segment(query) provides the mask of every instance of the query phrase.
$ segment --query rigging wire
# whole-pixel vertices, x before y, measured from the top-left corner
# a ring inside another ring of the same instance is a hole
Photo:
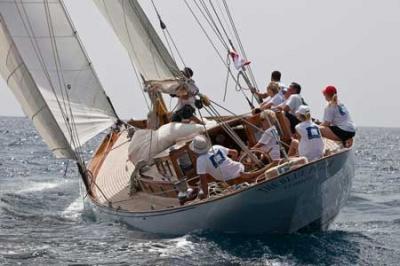
[[[201,120],[202,121],[205,134],[210,144],[212,143],[211,141],[211,137],[207,129],[204,117],[203,116],[200,109],[202,108],[198,108],[198,110]],[[223,176],[222,172],[221,167],[218,166],[217,168],[220,175]],[[214,148],[210,147],[212,148],[213,155],[216,156],[216,154]],[[225,183],[225,185],[228,185],[225,180],[221,181]]]
[[[225,12],[223,12],[223,8],[221,6],[221,1],[216,1],[216,3],[218,10],[221,15],[227,29],[229,33],[228,36],[234,36],[232,29],[230,26],[230,23],[229,25],[228,20],[225,14]]]
[[[223,0],[223,2],[228,18],[230,22],[237,41],[239,45],[241,52],[245,59],[247,59],[247,56],[242,42],[238,31],[232,15],[226,0]],[[254,85],[257,90],[258,88],[258,86],[256,81],[251,67],[250,66],[248,67],[250,74],[250,76]]]
[[[151,0],[152,5],[155,11],[160,23],[160,27],[162,30],[168,46],[170,50],[171,55],[176,63],[175,57],[174,59],[172,48],[171,50],[171,48],[169,43],[168,38],[170,39],[180,60],[184,67],[186,67],[187,66],[179,49],[178,48],[174,39],[170,33],[167,26],[164,22],[158,9],[154,1],[155,0]]]
[[[145,102],[149,112],[150,110],[150,105],[145,92],[144,91],[142,82],[137,69],[134,63],[132,56],[132,54],[128,52],[130,62],[132,67],[134,71],[135,76],[139,85],[141,93],[145,101]],[[132,37],[129,31],[128,26],[127,19],[127,15],[125,11],[125,8],[123,8],[124,18],[124,25],[128,36],[129,44],[133,53],[135,53],[135,51],[133,47]],[[107,6],[103,0],[103,4],[105,8],[107,14],[108,15],[111,22],[111,17],[108,10]],[[116,30],[114,26],[115,25],[111,23],[114,30]]]
[[[55,35],[54,26],[51,14],[49,5],[48,0],[44,1],[45,8],[46,18],[49,30],[49,34],[51,38],[53,57],[55,62],[57,75],[59,82],[60,90],[62,93],[64,89],[67,100],[68,108],[67,112],[69,112],[68,122],[71,128],[71,141],[73,144],[79,160],[83,167],[85,167],[85,163],[82,156],[83,152],[78,133],[74,117],[72,110],[71,103],[69,96],[69,91],[72,87],[66,83],[62,70],[61,61]],[[65,106],[65,98],[64,101]]]
[[[221,20],[219,15],[218,14],[217,10],[216,10],[214,5],[211,0],[209,0],[209,3],[219,23],[225,35],[225,36],[231,45],[232,45],[232,43],[231,39],[228,34]]]
[[[253,123],[243,118],[245,116],[243,115],[239,115],[233,112],[227,108],[220,104],[212,100],[210,100],[210,102],[218,107],[232,115],[237,118],[254,129],[262,133],[265,131]],[[288,146],[286,143],[280,140],[279,143],[284,146]],[[283,131],[281,130],[280,130],[281,132]]]
[[[41,53],[37,39],[35,37],[32,25],[27,12],[25,8],[24,4],[21,0],[19,5],[15,1],[16,8],[22,21],[24,27],[26,31],[30,38],[29,38],[33,48],[35,54],[38,60],[42,70],[47,80],[58,105],[63,119],[65,123],[71,137],[73,136],[71,127],[69,125],[68,118],[65,112],[66,107],[65,104],[65,99],[63,95],[62,96],[65,108],[64,110],[57,94],[54,85],[52,81],[43,57]],[[73,159],[79,160],[79,159],[76,153],[74,153],[75,158]],[[53,118],[55,119],[54,115],[52,114]],[[22,8],[21,11],[20,4]]]
[[[207,5],[204,1],[205,0],[200,0],[200,2],[204,11],[203,13],[202,11],[203,16],[208,17],[209,24],[219,38],[226,50],[229,52],[229,47],[225,40],[224,41],[224,37],[221,32],[218,26]],[[200,11],[201,9],[198,4],[197,7],[198,7]],[[196,4],[196,1],[195,2]]]
[[[197,15],[195,13],[193,9],[186,0],[184,0],[185,5],[186,5],[189,10],[204,34],[215,51],[220,59],[223,63],[225,66],[225,62],[224,59],[213,41],[212,40],[210,36],[205,29]],[[196,1],[195,3],[197,4]]]
[[[239,82],[233,73],[230,67],[230,64],[224,59],[216,45],[198,17],[192,7],[188,2],[187,0],[183,0],[186,6],[189,10],[192,15],[209,42],[217,54],[220,60],[226,68],[230,76],[240,90],[251,108],[254,109],[254,105],[243,91],[244,88],[239,84]],[[213,18],[207,18],[206,11],[202,11],[202,10],[199,4],[195,1],[194,2],[195,4],[204,18],[218,38],[221,43],[229,53],[229,50],[228,46],[223,39],[224,38],[221,39],[222,35],[213,27],[213,23],[209,21]],[[203,3],[205,2],[200,2]]]
[[[253,154],[252,154],[250,150],[228,123],[224,121],[221,119],[219,119],[219,123],[224,130],[232,139],[249,157],[254,162],[259,166],[263,166],[263,163]],[[211,105],[208,106],[204,109],[212,116],[216,118],[221,117],[221,116],[217,110]]]

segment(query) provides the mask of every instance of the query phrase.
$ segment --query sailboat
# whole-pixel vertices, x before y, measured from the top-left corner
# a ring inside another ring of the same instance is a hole
[[[0,0],[0,72],[35,127],[54,155],[58,158],[75,160],[87,195],[87,207],[92,209],[98,216],[121,222],[139,230],[158,234],[179,235],[197,231],[209,231],[246,234],[289,233],[305,229],[326,229],[337,215],[349,196],[354,172],[354,157],[352,148],[325,139],[325,156],[319,160],[308,162],[301,158],[288,158],[282,164],[271,168],[250,147],[256,143],[261,115],[254,113],[222,115],[216,108],[221,106],[205,97],[200,97],[199,115],[207,109],[209,117],[201,116],[203,123],[171,123],[169,119],[170,114],[163,100],[162,93],[172,94],[178,86],[192,82],[183,75],[173,57],[160,38],[137,0],[94,0],[96,5],[112,27],[133,62],[140,80],[152,103],[152,111],[142,120],[122,121],[118,116],[91,63],[62,0],[30,0],[8,1]],[[192,139],[199,134],[207,135],[211,143],[220,143],[243,152],[242,163],[249,162],[245,171],[255,171],[260,174],[252,181],[229,185],[216,182],[209,184],[209,197],[201,199],[195,195],[199,185],[199,178],[196,172],[196,155],[188,149]],[[90,160],[86,162],[83,156],[83,145],[102,131],[107,133]],[[277,112],[279,133],[283,143],[290,144],[290,131],[282,113]],[[247,85],[251,85],[253,78],[248,66],[243,64],[238,72]],[[252,105],[251,97],[246,96],[246,101]]]

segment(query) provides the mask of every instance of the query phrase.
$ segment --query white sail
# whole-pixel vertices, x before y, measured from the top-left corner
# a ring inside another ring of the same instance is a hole
[[[94,0],[94,1],[102,13],[107,19],[112,26],[119,39],[128,52],[137,69],[146,81],[157,80],[164,80],[173,79],[177,77],[182,77],[178,67],[159,37],[137,0]]]
[[[70,148],[69,144],[65,137],[62,133],[55,119],[27,69],[6,30],[2,22],[1,24],[0,31],[0,71],[4,78],[10,77],[7,80],[8,85],[11,89],[23,108],[25,114],[32,120],[34,125],[54,153],[59,157],[65,157],[69,158],[74,157],[74,153]]]
[[[76,32],[70,21],[62,2],[57,0],[22,0],[16,1],[0,0],[0,9],[2,28],[1,34],[0,53],[1,73],[21,104],[26,115],[33,120],[35,126],[56,157],[76,159],[75,150],[97,134],[113,125],[117,119],[114,111],[77,37]]]

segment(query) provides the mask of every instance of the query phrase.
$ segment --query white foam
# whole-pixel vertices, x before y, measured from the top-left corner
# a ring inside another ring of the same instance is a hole
[[[194,243],[188,240],[186,235],[182,237],[176,238],[168,240],[153,241],[141,243],[137,243],[131,246],[132,249],[137,251],[144,252],[157,253],[161,257],[167,257],[176,256],[189,255],[193,254],[194,247]]]
[[[50,189],[57,187],[61,185],[60,183],[54,183],[46,182],[38,183],[34,182],[36,183],[31,183],[30,186],[19,191],[19,193],[23,193],[36,192],[45,190]]]
[[[62,213],[62,215],[63,217],[71,219],[76,220],[80,217],[84,207],[83,201],[81,197],[79,197],[69,205]]]
[[[188,236],[183,236],[181,237],[172,239],[167,241],[167,245],[163,248],[155,249],[160,253],[160,257],[167,257],[175,255],[180,255],[184,254],[186,255],[190,255],[192,254],[195,247],[194,248],[194,243],[188,240]]]

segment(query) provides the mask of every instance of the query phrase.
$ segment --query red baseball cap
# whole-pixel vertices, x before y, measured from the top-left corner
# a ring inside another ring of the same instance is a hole
[[[337,94],[337,90],[334,86],[330,85],[326,87],[325,87],[322,92],[324,93],[322,94],[332,95]]]

